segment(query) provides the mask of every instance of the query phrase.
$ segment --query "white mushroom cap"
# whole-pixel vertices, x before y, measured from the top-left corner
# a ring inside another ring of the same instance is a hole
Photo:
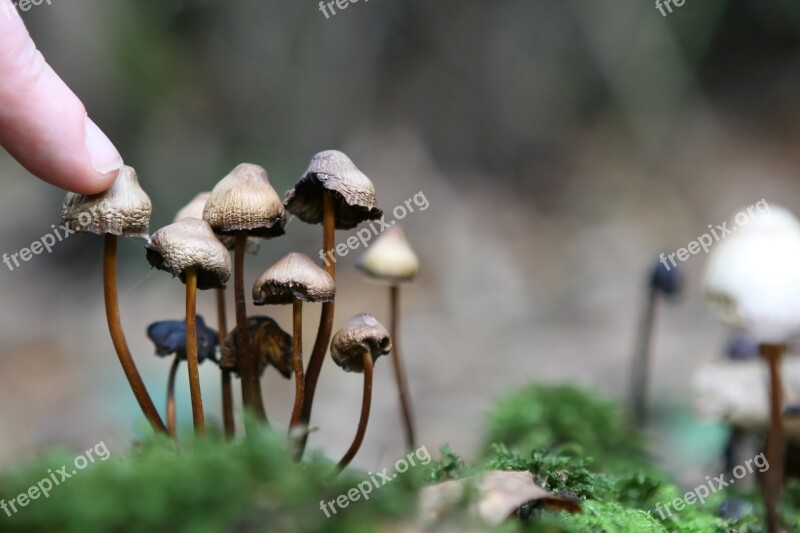
[[[704,286],[709,305],[721,316],[722,320],[734,328],[746,331],[758,342],[764,344],[783,344],[800,335],[800,222],[786,209],[773,205],[768,213],[761,214],[721,242],[712,250],[706,272]]]
[[[394,283],[411,281],[417,275],[419,268],[419,260],[409,244],[401,228],[396,225],[387,230],[371,245],[358,261],[357,267],[370,277]]]

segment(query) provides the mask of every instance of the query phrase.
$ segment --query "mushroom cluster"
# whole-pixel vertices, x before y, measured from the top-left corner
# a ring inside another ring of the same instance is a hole
[[[94,196],[67,194],[62,211],[62,223],[105,236],[104,289],[108,324],[114,348],[142,412],[155,430],[176,437],[175,382],[180,363],[186,360],[195,434],[204,434],[205,418],[199,370],[201,362],[210,360],[220,368],[222,417],[226,436],[235,437],[232,378],[241,378],[242,406],[257,421],[267,423],[260,378],[269,365],[289,380],[294,373],[295,395],[289,429],[298,461],[305,450],[316,386],[329,347],[335,363],[345,370],[364,374],[362,409],[357,434],[339,464],[343,468],[354,458],[364,439],[371,405],[374,360],[389,353],[398,330],[399,286],[414,278],[420,264],[399,228],[391,227],[365,254],[358,267],[369,276],[390,286],[391,334],[372,315],[358,314],[333,335],[336,276],[334,253],[336,229],[347,230],[383,216],[371,180],[342,152],[332,150],[317,153],[293,188],[281,200],[263,167],[246,163],[237,166],[208,192],[199,193],[177,213],[170,225],[148,234],[152,203],[139,184],[134,168],[124,166],[110,190]],[[147,332],[159,356],[174,355],[167,382],[166,425],[153,403],[131,355],[121,325],[116,284],[116,245],[118,236],[146,238],[145,255],[150,265],[179,279],[185,286],[185,318],[152,323]],[[286,332],[269,316],[248,316],[245,289],[245,252],[258,253],[260,240],[284,236],[287,211],[306,223],[322,225],[323,267],[303,253],[290,253],[265,270],[252,286],[252,303],[256,306],[292,304],[292,335]],[[307,365],[303,365],[303,303],[322,303],[321,318]],[[400,395],[408,447],[415,443],[409,396],[402,362],[396,357],[394,367]],[[208,327],[196,311],[198,290],[215,290],[218,332]],[[226,284],[232,276],[236,326],[228,332],[226,313]],[[92,213],[89,223],[82,219]]]

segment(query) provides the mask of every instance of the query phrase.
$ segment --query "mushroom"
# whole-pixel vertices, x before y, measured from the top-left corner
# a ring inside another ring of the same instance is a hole
[[[771,533],[777,532],[779,527],[778,504],[782,490],[786,442],[782,416],[783,411],[782,384],[780,368],[785,345],[800,335],[800,272],[797,268],[800,258],[800,222],[786,209],[773,205],[768,212],[760,215],[718,244],[710,256],[705,276],[705,293],[710,306],[733,329],[747,332],[759,345],[760,354],[768,365],[770,380],[770,426],[768,434],[766,455],[770,468],[765,474],[764,493],[767,516],[767,530]]]
[[[399,395],[407,448],[414,449],[416,445],[415,430],[410,397],[405,370],[398,347],[400,306],[399,299],[400,286],[413,280],[417,275],[419,268],[419,260],[407,241],[401,228],[395,225],[387,230],[370,246],[357,263],[357,267],[369,277],[389,285],[390,311],[390,335],[394,342],[393,355],[393,367]]]
[[[249,337],[244,289],[244,256],[248,237],[271,238],[283,235],[286,218],[284,206],[271,184],[266,170],[260,166],[244,163],[235,168],[213,188],[204,208],[204,218],[218,234],[235,237],[234,254],[234,291],[237,331],[240,336],[238,344],[242,351],[242,363],[241,374],[243,403],[245,408],[251,410],[256,418],[267,421],[257,369],[257,359],[251,348]]]
[[[302,347],[302,302],[318,303],[334,301],[335,293],[335,284],[330,275],[318,266],[306,254],[290,253],[268,269],[258,278],[253,287],[254,305],[283,304],[293,304],[293,360],[296,386],[295,399],[290,422],[290,431],[299,425],[304,398],[304,377]]]
[[[167,429],[149,395],[128,347],[120,319],[117,286],[117,240],[119,236],[147,238],[152,205],[150,199],[140,186],[135,170],[128,166],[123,166],[111,188],[102,193],[90,196],[67,193],[61,212],[61,225],[77,233],[92,233],[105,236],[103,267],[104,300],[110,336],[123,370],[140,407],[154,430],[167,433]]]
[[[662,253],[662,259],[653,266],[648,279],[648,293],[639,329],[633,365],[631,388],[631,400],[633,419],[637,425],[642,426],[647,422],[647,397],[652,346],[651,342],[659,296],[667,300],[675,298],[682,291],[683,281],[678,268],[670,265]]]
[[[185,320],[168,320],[152,323],[147,329],[147,336],[156,345],[156,355],[163,357],[168,355],[175,354],[169,373],[167,391],[167,427],[171,436],[176,437],[176,415],[174,389],[175,379],[180,362],[187,359],[187,326]],[[202,316],[197,315],[198,360],[200,364],[207,359],[216,362],[216,349],[219,343],[217,332],[207,327]]]
[[[291,377],[293,367],[292,352],[292,336],[282,330],[278,324],[271,318],[266,316],[250,316],[248,320],[248,327],[256,352],[259,356],[257,360],[258,366],[258,376],[262,375],[267,366],[272,365],[281,375],[287,379]],[[221,347],[220,367],[229,370],[239,377],[241,367],[240,354],[238,347],[238,334],[235,327],[226,338]]]
[[[352,229],[365,220],[376,220],[383,216],[382,210],[378,208],[374,186],[367,176],[362,173],[344,153],[333,149],[315,154],[303,175],[291,190],[287,192],[284,202],[287,210],[305,222],[323,225],[323,246],[322,253],[326,271],[335,282],[334,229]],[[316,386],[333,329],[334,305],[334,301],[323,303],[319,327],[305,377],[305,397],[301,419],[303,426],[309,424]],[[304,450],[307,439],[307,434],[300,443],[300,454]]]
[[[331,352],[334,362],[348,372],[364,373],[363,393],[361,414],[356,435],[350,447],[338,464],[339,468],[343,469],[350,463],[357,453],[363,441],[367,427],[371,405],[373,374],[373,363],[379,356],[387,354],[392,350],[392,343],[388,333],[384,326],[380,324],[374,316],[363,313],[353,317],[333,337],[331,344]]]
[[[186,305],[187,357],[194,427],[197,434],[204,433],[204,417],[199,378],[199,368],[196,315],[196,291],[223,288],[230,277],[231,271],[230,258],[226,248],[216,237],[210,225],[203,220],[192,218],[185,218],[155,232],[146,244],[147,260],[154,267],[179,277],[186,286]]]

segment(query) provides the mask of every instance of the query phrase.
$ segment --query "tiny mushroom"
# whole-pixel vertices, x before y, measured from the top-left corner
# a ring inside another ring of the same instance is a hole
[[[167,434],[167,429],[154,404],[137,369],[126,340],[120,318],[117,287],[117,241],[119,236],[147,238],[152,203],[139,184],[135,170],[127,165],[120,169],[112,186],[105,192],[89,196],[67,193],[61,212],[61,225],[76,233],[92,233],[105,236],[103,267],[104,301],[110,336],[123,370],[140,407],[153,428]]]
[[[357,263],[357,267],[370,278],[388,284],[390,304],[390,335],[394,342],[393,357],[393,367],[399,395],[407,448],[414,449],[416,440],[413,414],[405,370],[398,347],[400,306],[399,293],[401,285],[413,281],[419,271],[419,260],[407,240],[401,228],[395,224],[387,230],[370,246]]]
[[[258,165],[243,163],[235,168],[214,187],[206,202],[203,217],[219,235],[235,237],[234,254],[234,297],[236,312],[236,330],[240,336],[238,344],[242,351],[242,364],[241,373],[243,404],[260,420],[267,421],[257,369],[257,359],[251,348],[247,324],[247,315],[244,288],[244,256],[248,237],[271,238],[283,235],[286,221],[285,209],[280,198],[270,183],[267,171]]]
[[[266,316],[250,316],[248,320],[248,328],[258,355],[258,376],[262,375],[267,366],[272,365],[284,378],[289,379],[293,370],[292,349],[292,336],[282,330],[278,324],[271,318]],[[220,367],[225,368],[237,375],[241,375],[241,369],[240,353],[238,349],[238,336],[235,327],[226,338],[221,347]]]
[[[325,269],[335,282],[336,278],[334,251],[335,229],[351,229],[364,221],[380,219],[384,213],[378,208],[374,186],[370,179],[354,165],[348,156],[338,150],[327,150],[316,154],[294,188],[287,192],[284,202],[287,210],[305,222],[323,225],[323,246],[321,254]],[[305,378],[305,396],[300,423],[307,426],[310,420],[316,386],[332,334],[334,313],[334,301],[323,303],[320,323]],[[307,439],[306,435],[300,444],[300,454],[302,455]]]
[[[231,267],[229,254],[224,246],[216,237],[209,224],[202,220],[193,218],[186,218],[154,232],[146,245],[147,260],[154,267],[179,277],[186,287],[187,357],[194,424],[196,433],[204,432],[204,420],[199,378],[199,369],[196,316],[196,290],[223,288],[230,276]]]
[[[371,405],[374,361],[380,356],[388,354],[392,349],[392,342],[387,331],[384,326],[380,324],[374,316],[363,313],[352,318],[334,336],[331,343],[331,353],[335,363],[348,372],[364,373],[364,380],[361,415],[356,435],[350,447],[338,464],[339,468],[343,469],[350,463],[357,453],[363,441],[367,427]]]

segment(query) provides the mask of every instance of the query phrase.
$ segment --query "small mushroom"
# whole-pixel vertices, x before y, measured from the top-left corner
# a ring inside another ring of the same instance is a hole
[[[413,281],[419,271],[419,260],[409,244],[401,228],[395,225],[384,232],[367,250],[361,257],[356,266],[369,277],[389,285],[390,313],[390,335],[394,342],[393,355],[393,367],[399,395],[407,448],[412,449],[416,448],[415,427],[411,403],[411,396],[408,388],[405,370],[398,346],[400,306],[399,293],[401,285]]]
[[[760,214],[716,246],[710,254],[705,277],[705,293],[710,306],[724,322],[736,329],[745,331],[759,344],[760,352],[768,366],[770,378],[770,424],[766,454],[770,469],[765,473],[764,492],[768,532],[778,532],[780,519],[778,509],[782,486],[786,448],[786,440],[783,422],[783,388],[780,368],[785,345],[800,336],[800,271],[796,268],[800,260],[800,222],[786,209],[772,204],[768,213]]]
[[[186,218],[154,232],[146,245],[147,260],[154,267],[179,277],[186,287],[187,357],[194,426],[197,434],[204,433],[204,417],[199,378],[199,367],[196,318],[196,290],[223,288],[230,276],[230,257],[225,247],[216,237],[209,224],[202,220],[191,218]]]
[[[167,427],[171,436],[176,437],[176,414],[174,388],[176,375],[181,361],[187,360],[187,328],[186,321],[169,320],[152,323],[147,329],[147,336],[156,345],[156,355],[163,357],[175,354],[169,373],[167,391]],[[218,345],[218,333],[212,329],[207,327],[202,316],[197,315],[198,360],[201,364],[206,359],[216,362],[216,349]]]
[[[242,350],[242,387],[243,403],[259,420],[267,421],[255,355],[251,350],[248,327],[245,327],[247,316],[244,289],[244,256],[248,236],[264,238],[271,238],[283,235],[286,218],[284,206],[271,184],[266,170],[258,165],[244,163],[239,165],[215,186],[206,202],[203,217],[217,233],[235,237],[234,254],[234,291],[237,331],[240,336],[238,344]]]
[[[117,285],[117,240],[119,236],[147,238],[152,206],[151,201],[139,184],[135,169],[125,165],[120,170],[111,188],[102,193],[88,196],[68,193],[61,210],[61,224],[77,233],[92,233],[105,236],[103,267],[104,300],[110,336],[123,370],[140,407],[154,430],[167,434],[167,429],[156,408],[137,369],[126,340],[120,318]]]
[[[352,229],[363,221],[379,219],[384,214],[377,206],[377,201],[373,183],[354,164],[347,155],[334,149],[315,154],[307,169],[292,189],[287,192],[284,202],[287,210],[307,223],[323,225],[323,249],[325,270],[335,282],[336,277],[334,251],[335,229]],[[323,303],[320,323],[305,378],[305,397],[301,419],[301,424],[308,426],[310,419],[316,387],[333,329],[334,301]],[[299,445],[301,456],[307,441],[307,434]]]
[[[289,379],[293,370],[292,349],[292,336],[282,330],[278,324],[271,318],[266,316],[252,316],[248,318],[249,332],[258,356],[258,376],[262,375],[267,366],[272,365],[284,378]],[[235,327],[228,335],[221,347],[220,367],[230,370],[237,376],[241,376],[241,370],[240,352],[238,348],[238,335]]]
[[[640,325],[633,366],[631,389],[631,400],[633,417],[636,424],[642,427],[647,421],[647,397],[651,360],[652,345],[651,340],[654,327],[657,305],[659,297],[666,300],[673,299],[679,295],[682,289],[683,281],[680,272],[676,266],[671,266],[663,253],[661,260],[655,263],[648,277],[648,292],[645,307]]]
[[[357,453],[363,441],[367,427],[371,405],[374,361],[380,356],[388,354],[392,349],[392,343],[388,333],[384,326],[380,324],[374,316],[362,313],[350,319],[341,330],[334,335],[331,344],[331,353],[335,363],[348,372],[364,373],[364,382],[361,414],[356,435],[350,447],[338,464],[339,468],[343,469],[350,463]]]
[[[253,297],[255,305],[282,304],[293,304],[293,360],[296,386],[295,399],[290,425],[290,431],[299,425],[304,399],[304,376],[302,350],[302,302],[318,303],[331,302],[335,296],[335,284],[330,275],[318,266],[306,254],[290,253],[268,269],[258,278],[253,287]]]

